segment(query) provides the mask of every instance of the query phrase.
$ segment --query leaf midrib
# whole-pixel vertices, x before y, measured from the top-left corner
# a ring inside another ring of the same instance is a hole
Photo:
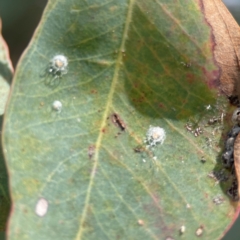
[[[136,0],[129,0],[128,8],[127,12],[125,25],[122,37],[122,39],[119,51],[118,50],[118,55],[113,76],[112,82],[106,104],[106,107],[104,112],[102,118],[99,134],[96,143],[95,154],[93,162],[94,163],[91,172],[90,179],[86,195],[83,211],[80,220],[79,232],[78,230],[75,240],[79,240],[82,238],[84,230],[83,226],[86,218],[87,216],[87,211],[89,203],[95,176],[95,172],[96,172],[99,161],[99,152],[103,136],[103,132],[100,130],[105,127],[106,123],[105,121],[107,117],[108,116],[116,86],[118,80],[119,74],[120,69],[122,61],[122,51],[124,50],[125,44],[127,37],[132,16],[132,12],[135,1]]]

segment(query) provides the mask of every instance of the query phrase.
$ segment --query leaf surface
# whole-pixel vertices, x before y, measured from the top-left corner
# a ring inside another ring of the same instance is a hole
[[[216,64],[213,47],[212,29],[206,21],[200,5],[197,1],[124,0],[118,1],[83,0],[57,1],[51,0],[48,4],[40,24],[28,49],[22,58],[15,76],[13,89],[5,120],[4,146],[6,150],[5,154],[11,178],[11,191],[13,202],[12,214],[9,224],[9,239],[166,239],[170,237],[176,239],[196,239],[202,235],[207,239],[218,239],[233,219],[235,209],[234,204],[225,194],[229,186],[228,175],[220,163],[221,151],[226,130],[223,131],[223,116],[227,117],[225,127],[228,127],[230,112],[225,98],[219,94],[221,68]],[[57,54],[64,54],[68,59],[68,72],[60,78],[49,72],[52,68],[48,63]],[[163,128],[166,134],[166,140],[161,144],[153,146],[158,135],[146,136],[150,126]],[[61,111],[54,110],[52,106],[54,101],[60,101],[63,105]],[[219,179],[207,177],[213,170],[221,179],[221,184],[217,184]],[[217,119],[212,125],[210,120]]]

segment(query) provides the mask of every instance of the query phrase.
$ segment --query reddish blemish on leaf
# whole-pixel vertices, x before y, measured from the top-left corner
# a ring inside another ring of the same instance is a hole
[[[196,77],[195,75],[191,73],[187,73],[186,78],[189,84],[192,84],[194,81]]]
[[[134,85],[134,88],[138,88],[139,86],[139,84],[138,83],[134,83],[133,87]]]
[[[220,85],[220,81],[219,79],[220,75],[220,71],[218,70],[208,71],[204,68],[202,68],[202,70],[207,80],[207,84],[210,89],[217,89]]]
[[[93,94],[96,94],[98,92],[96,91],[98,90],[95,89],[91,90],[92,95]]]
[[[163,210],[161,207],[160,200],[156,195],[152,195],[152,201],[150,204],[144,205],[144,209],[146,212],[146,213],[151,215],[153,220],[153,224],[156,228],[161,229],[162,235],[163,235],[167,236],[172,234],[176,231],[177,227],[176,226],[172,224],[173,225],[166,224],[164,221],[164,215]]]
[[[166,108],[164,104],[163,103],[159,103],[158,106],[161,108]]]

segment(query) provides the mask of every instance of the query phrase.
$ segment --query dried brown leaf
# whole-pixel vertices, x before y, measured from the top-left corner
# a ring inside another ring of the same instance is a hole
[[[221,90],[230,98],[234,97],[240,100],[240,85],[239,81],[240,77],[240,70],[239,66],[240,58],[240,30],[239,26],[231,14],[221,0],[202,0],[202,4],[205,17],[212,29],[213,38],[212,38],[214,49],[214,56],[218,66],[219,66],[221,73],[220,80],[221,86]]]

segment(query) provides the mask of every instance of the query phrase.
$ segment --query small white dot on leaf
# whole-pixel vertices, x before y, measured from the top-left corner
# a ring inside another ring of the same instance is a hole
[[[202,235],[203,233],[203,227],[201,225],[196,231],[196,236],[198,236],[198,237]]]
[[[57,100],[53,102],[52,106],[53,110],[60,112],[62,108],[62,103],[59,101]]]
[[[141,227],[142,226],[144,225],[144,221],[142,219],[138,219],[138,223]]]
[[[40,198],[37,203],[35,209],[35,213],[40,217],[42,217],[46,215],[48,208],[48,201],[46,199],[42,198]]]
[[[186,206],[187,209],[190,209],[191,207],[190,203],[189,205],[188,203]]]
[[[184,225],[180,227],[180,230],[179,230],[182,235],[186,230],[186,227]]]

